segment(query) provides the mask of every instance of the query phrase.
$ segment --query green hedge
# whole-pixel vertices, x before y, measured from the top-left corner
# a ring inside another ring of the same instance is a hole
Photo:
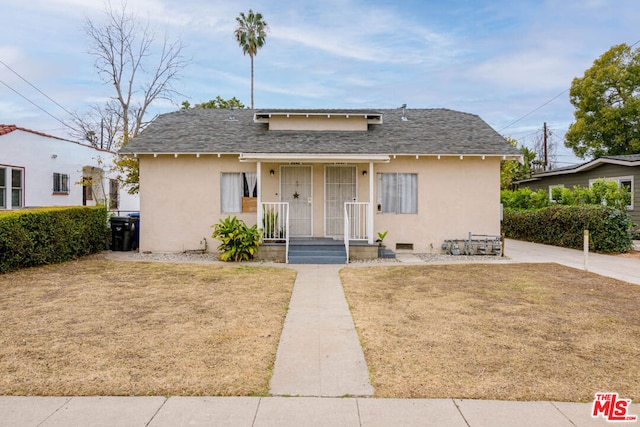
[[[26,267],[62,262],[103,250],[108,236],[107,219],[107,211],[105,207],[67,207],[63,208],[48,208],[29,210],[11,211],[0,214],[0,274]]]
[[[626,212],[610,207],[599,205],[587,205],[567,206],[558,205],[535,210],[522,210],[504,209],[503,224],[503,231],[507,237],[517,239],[552,245],[579,249],[583,249],[583,231],[588,228],[590,235],[590,250],[605,253],[620,253],[629,251],[632,247],[631,227],[632,223]]]

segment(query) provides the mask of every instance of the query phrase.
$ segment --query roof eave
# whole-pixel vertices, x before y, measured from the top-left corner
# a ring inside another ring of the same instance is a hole
[[[552,176],[568,175],[593,169],[603,164],[611,164],[625,166],[629,167],[640,166],[640,161],[627,161],[618,159],[598,158],[591,161],[578,165],[574,168],[570,169],[565,169],[554,171],[547,171],[534,174],[534,177],[541,178]]]

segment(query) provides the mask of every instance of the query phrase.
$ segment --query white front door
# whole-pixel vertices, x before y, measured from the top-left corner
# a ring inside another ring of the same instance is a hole
[[[344,203],[357,201],[356,166],[348,165],[334,165],[325,167],[325,237],[343,238],[344,234]]]
[[[290,209],[290,226],[289,233],[291,237],[312,237],[312,226],[312,166],[291,166],[281,166],[280,181],[280,201],[289,203]]]

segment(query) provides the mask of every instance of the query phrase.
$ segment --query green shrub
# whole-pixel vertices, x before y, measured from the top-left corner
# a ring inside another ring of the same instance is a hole
[[[549,206],[551,204],[572,205],[595,204],[601,204],[623,210],[627,206],[631,204],[631,194],[629,188],[619,187],[616,182],[603,179],[598,179],[588,188],[577,186],[571,188],[555,187],[551,189],[551,194],[554,202],[550,202],[548,193],[541,189],[534,192],[528,188],[523,188],[516,190],[501,190],[501,202],[505,208],[514,209],[537,209]]]
[[[505,208],[516,209],[533,209],[545,207],[549,205],[549,200],[548,193],[543,190],[539,190],[534,192],[528,188],[524,188],[516,190],[501,190],[501,202]]]
[[[242,220],[238,220],[235,216],[223,219],[217,224],[213,225],[214,230],[212,237],[216,238],[222,242],[218,248],[221,252],[220,259],[224,261],[245,261],[253,258],[259,246],[262,231],[257,228],[257,224],[249,228]]]
[[[578,205],[572,206],[556,205],[546,208],[526,211],[513,209],[505,209],[503,219],[503,231],[507,237],[546,244],[579,249],[583,248],[583,232],[586,228],[590,234],[590,250],[606,253],[617,253],[626,252],[632,248],[631,221],[626,211],[602,205]]]
[[[108,235],[107,220],[107,212],[105,207],[65,207],[63,208],[48,208],[29,210],[11,211],[0,214],[0,273],[13,271],[21,268],[61,262],[76,258],[103,250]]]

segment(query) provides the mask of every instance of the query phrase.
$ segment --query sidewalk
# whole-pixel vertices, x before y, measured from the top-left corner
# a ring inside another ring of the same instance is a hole
[[[268,397],[24,397],[0,396],[0,426],[244,426],[472,426],[595,426],[612,425],[601,417],[591,418],[592,403],[490,401],[447,399],[372,399],[373,392],[363,354],[338,276],[340,266],[299,265],[285,267],[297,269],[298,274],[279,345]],[[584,265],[583,252],[579,251],[517,241],[506,240],[505,260],[493,259],[489,262],[554,262],[582,269]],[[640,284],[640,261],[613,256],[589,254],[589,271]],[[418,257],[406,254],[398,258],[401,263],[424,264]],[[640,416],[640,405],[634,403],[628,413]],[[632,426],[640,423],[624,423]]]
[[[486,401],[447,399],[406,399],[270,397],[20,397],[0,397],[0,427],[66,427],[70,426],[105,427],[223,426],[248,427],[276,426],[280,427],[319,426],[335,427],[412,426],[474,427],[555,426],[579,427],[612,425],[601,418],[595,419],[590,417],[591,403]],[[639,405],[632,405],[631,414],[640,414]],[[638,423],[622,423],[633,427]]]

